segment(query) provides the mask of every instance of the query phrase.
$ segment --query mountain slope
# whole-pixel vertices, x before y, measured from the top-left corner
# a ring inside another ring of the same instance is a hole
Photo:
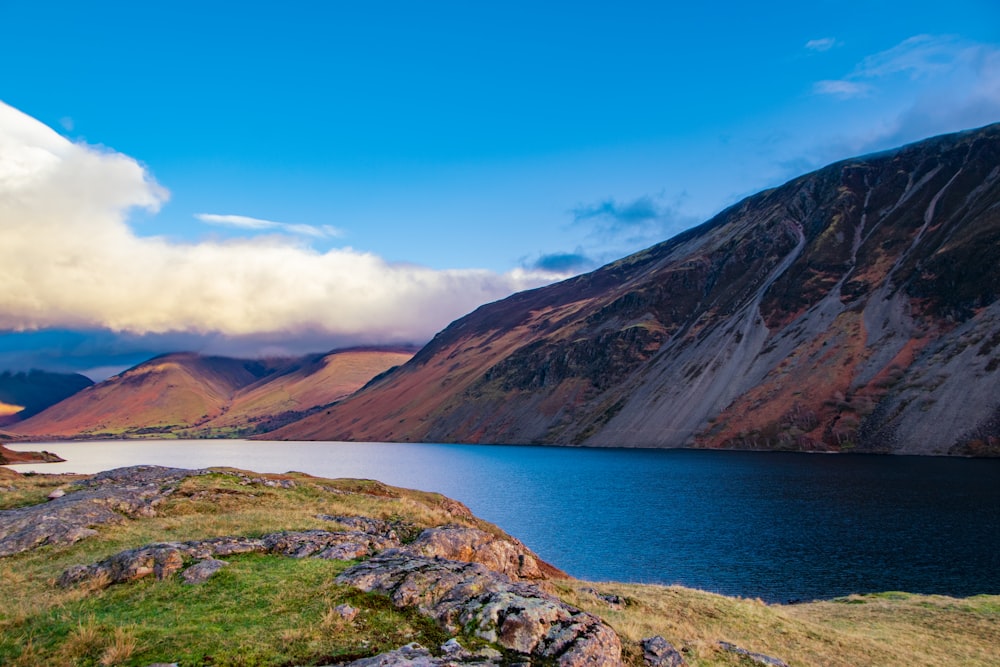
[[[893,151],[840,162],[744,200],[697,228],[589,274],[484,306],[445,329],[407,365],[332,408],[275,432],[273,438],[570,444],[661,447],[683,446],[986,455],[1000,451],[1000,219],[1000,124],[978,130],[935,138]]]
[[[345,350],[295,359],[251,360],[205,356],[189,353],[168,354],[152,359],[79,393],[31,418],[8,428],[18,434],[34,437],[108,437],[170,434],[186,436],[234,435],[257,431],[282,423],[339,399],[361,387],[374,376],[413,357],[413,350],[372,348]]]
[[[271,371],[265,363],[219,357],[203,357],[189,352],[160,356],[86,389],[11,428],[19,434],[38,436],[120,435],[138,432],[169,432],[175,428],[189,426],[220,414],[238,389],[248,385]]]
[[[16,421],[27,418],[93,384],[89,378],[79,374],[55,373],[37,370],[13,373],[7,370],[0,374],[0,425],[10,424]]]
[[[359,389],[375,376],[412,358],[415,350],[408,348],[359,348],[334,351],[324,355],[313,355],[294,362],[281,370],[237,391],[223,413],[198,425],[199,429],[207,433],[220,433],[245,430],[250,425],[255,425],[254,430],[266,430],[314,408],[327,405],[344,397]]]

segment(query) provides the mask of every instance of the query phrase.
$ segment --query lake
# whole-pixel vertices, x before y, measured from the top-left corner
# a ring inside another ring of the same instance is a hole
[[[829,598],[853,593],[895,590],[961,596],[1000,592],[1000,460],[743,452],[421,444],[216,441],[122,441],[20,444],[11,449],[49,449],[67,459],[66,463],[10,466],[21,471],[88,473],[138,463],[184,467],[233,466],[260,472],[300,471],[324,477],[372,478],[393,485],[439,492],[465,503],[479,516],[504,528],[552,563],[578,578],[682,585],[773,602]]]

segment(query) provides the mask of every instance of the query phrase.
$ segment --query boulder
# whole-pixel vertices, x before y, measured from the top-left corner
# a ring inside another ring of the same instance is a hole
[[[348,604],[341,604],[337,606],[332,610],[337,613],[342,618],[347,621],[351,621],[358,616],[359,610]]]
[[[224,561],[212,558],[209,558],[198,562],[184,570],[181,575],[185,583],[193,585],[202,584],[219,571],[229,564]]]
[[[645,663],[651,667],[684,667],[686,664],[681,654],[668,642],[661,636],[658,635],[642,640],[641,644],[643,651],[643,656]]]
[[[757,663],[769,667],[788,667],[787,663],[780,659],[760,653],[753,652],[728,642],[720,641],[719,646],[724,650],[739,655],[744,656]]]

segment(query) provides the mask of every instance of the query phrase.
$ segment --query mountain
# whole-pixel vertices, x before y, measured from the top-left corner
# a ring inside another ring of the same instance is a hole
[[[90,379],[80,374],[56,373],[36,370],[28,372],[13,372],[7,371],[0,373],[0,425],[8,425],[31,416],[93,384]]]
[[[410,358],[413,352],[397,349],[357,349],[295,359],[251,360],[183,353],[170,354],[157,357],[80,392],[33,417],[9,428],[18,434],[33,437],[122,437],[172,434],[191,437],[209,435],[236,435],[261,430],[264,426],[307,414],[309,410],[330,403],[359,388],[375,375]]]
[[[277,430],[270,438],[679,447],[981,455],[1000,452],[1000,126],[933,138],[894,151],[842,161],[741,201],[700,226],[594,272],[484,306],[450,325],[404,366],[324,412]]]
[[[282,369],[238,391],[222,414],[199,425],[206,434],[230,434],[235,431],[246,433],[250,424],[253,431],[264,432],[296,418],[316,408],[328,405],[356,391],[377,375],[402,364],[411,358],[416,350],[406,347],[389,348],[361,348],[340,350],[323,355],[314,355],[292,362]]]

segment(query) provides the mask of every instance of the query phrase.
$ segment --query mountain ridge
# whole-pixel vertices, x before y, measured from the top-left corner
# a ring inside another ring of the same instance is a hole
[[[1000,453],[1000,374],[994,374],[1000,322],[997,288],[1000,283],[1000,123],[838,162],[742,200],[696,228],[590,273],[483,306],[445,328],[404,367],[321,414],[277,430],[270,438],[705,447],[982,455]]]
[[[239,359],[186,352],[159,355],[102,382],[95,384],[30,418],[8,427],[13,433],[35,439],[43,437],[135,437],[165,435],[190,437],[229,436],[262,430],[269,424],[282,423],[339,399],[359,388],[371,377],[412,357],[412,349],[395,346],[350,348],[295,358],[267,359]]]

